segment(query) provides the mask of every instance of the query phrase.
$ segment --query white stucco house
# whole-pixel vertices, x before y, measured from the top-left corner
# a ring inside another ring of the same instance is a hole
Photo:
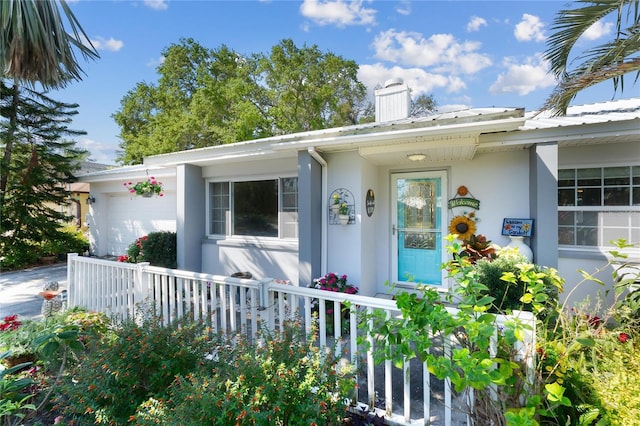
[[[376,122],[287,135],[148,157],[144,164],[101,171],[83,176],[81,181],[90,183],[93,202],[89,215],[92,255],[122,255],[133,240],[154,230],[177,231],[179,269],[226,275],[239,271],[250,271],[256,278],[271,277],[303,286],[327,272],[346,274],[365,296],[389,292],[386,282],[410,289],[421,281],[446,291],[450,286],[439,267],[447,256],[444,238],[453,217],[475,210],[477,233],[502,246],[511,242],[502,232],[505,218],[533,219],[533,234],[525,240],[532,250],[535,263],[558,268],[569,286],[581,280],[578,270],[592,271],[604,263],[610,240],[621,238],[640,243],[640,98],[571,107],[566,117],[553,117],[517,108],[476,108],[409,119],[409,88],[397,80],[376,92]],[[122,184],[149,176],[164,182],[165,196],[148,198],[131,196]],[[349,223],[342,226],[331,208],[335,194],[349,206]],[[480,202],[477,210],[465,203],[451,205],[447,202],[462,195]],[[576,298],[596,290],[586,285]]]

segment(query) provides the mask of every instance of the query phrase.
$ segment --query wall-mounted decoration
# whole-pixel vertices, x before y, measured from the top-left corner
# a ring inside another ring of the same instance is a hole
[[[375,200],[374,191],[371,189],[369,189],[366,194],[365,201],[366,212],[368,217],[371,217],[374,211],[375,207]]]
[[[466,186],[460,186],[457,190],[456,195],[452,198],[448,200],[448,208],[453,211],[456,209],[450,222],[448,230],[450,234],[457,234],[459,240],[466,241],[472,238],[475,234],[477,229],[476,224],[478,220],[475,210],[479,210],[480,201],[471,194]]]
[[[504,218],[503,222],[502,231],[502,235],[528,237],[532,236],[533,226],[533,219]]]
[[[471,195],[466,186],[460,186],[457,191],[456,195],[448,201],[448,208],[451,209],[458,207],[467,207],[471,208],[475,210],[479,210],[480,201]]]
[[[329,224],[339,224],[346,225],[355,223],[355,201],[352,193],[348,190],[344,188],[338,188],[331,193],[329,204]]]

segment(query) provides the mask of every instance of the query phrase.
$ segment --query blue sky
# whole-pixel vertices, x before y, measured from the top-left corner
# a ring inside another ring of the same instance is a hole
[[[576,4],[559,1],[376,1],[357,0],[251,1],[127,0],[67,1],[101,56],[99,60],[81,63],[86,75],[83,80],[50,95],[56,99],[80,104],[72,128],[87,131],[87,135],[78,139],[78,144],[90,150],[92,160],[114,164],[119,142],[119,129],[111,117],[120,107],[120,101],[138,82],[157,83],[156,67],[162,60],[161,51],[171,44],[189,36],[207,48],[217,48],[224,44],[242,54],[265,53],[282,39],[291,38],[299,46],[316,44],[321,51],[329,51],[358,63],[360,80],[368,87],[371,97],[375,86],[390,78],[402,77],[415,94],[433,94],[442,111],[469,107],[523,107],[529,110],[538,109],[556,84],[541,56],[556,12],[566,7],[573,8]],[[614,94],[612,83],[605,83],[586,91],[575,99],[576,104],[610,100]],[[578,42],[581,49],[611,40],[614,28],[610,23],[590,29],[588,36]],[[627,89],[620,97],[639,96],[638,86],[631,87],[630,79]]]

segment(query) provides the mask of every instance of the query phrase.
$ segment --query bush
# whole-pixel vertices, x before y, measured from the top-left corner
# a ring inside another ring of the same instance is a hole
[[[339,425],[345,414],[346,403],[353,394],[354,387],[353,372],[348,364],[341,367],[332,349],[322,350],[307,341],[299,324],[285,326],[284,333],[270,334],[263,331],[258,346],[241,337],[236,340],[221,340],[215,347],[211,363],[197,373],[177,379],[172,386],[170,394],[165,400],[150,399],[143,404],[136,415],[136,425],[154,425],[177,424],[188,426],[241,424],[278,425],[310,424],[325,425]]]
[[[145,236],[139,238],[133,243],[129,245],[126,256],[121,256],[119,260],[131,263],[148,262],[152,265],[157,266],[175,269],[177,266],[177,238],[175,232],[162,231],[160,232],[153,232]]]
[[[515,310],[533,311],[533,300],[526,299],[525,294],[532,291],[531,287],[536,285],[540,288],[535,290],[541,303],[543,310],[535,313],[539,315],[547,315],[554,310],[558,303],[558,293],[562,291],[563,283],[559,276],[548,268],[528,263],[525,258],[512,252],[508,249],[501,249],[495,259],[484,258],[477,261],[475,267],[478,281],[487,287],[486,294],[496,298],[490,311],[500,313]],[[532,271],[537,277],[536,282],[525,282],[521,278]]]
[[[154,315],[148,315],[139,324],[133,319],[124,320],[116,330],[117,337],[112,341],[103,341],[96,349],[89,352],[75,370],[73,378],[61,385],[56,400],[65,415],[80,421],[81,424],[106,423],[127,423],[141,403],[151,397],[163,397],[176,376],[190,374],[203,359],[208,339],[207,330],[202,326],[187,319],[180,319],[169,325],[163,325],[161,319]]]
[[[0,268],[7,270],[19,269],[36,263],[42,256],[63,256],[69,253],[82,253],[89,249],[89,242],[81,231],[72,225],[67,225],[62,227],[53,239],[48,239],[44,241],[36,241],[21,239],[8,239],[3,238],[0,242],[0,252],[2,255],[0,258]]]

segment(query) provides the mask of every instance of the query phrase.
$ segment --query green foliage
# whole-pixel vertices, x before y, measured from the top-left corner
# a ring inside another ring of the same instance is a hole
[[[11,147],[5,144],[5,159],[11,160],[3,163],[0,175],[6,186],[6,191],[1,192],[0,215],[0,250],[4,257],[0,262],[1,268],[19,268],[31,263],[49,249],[42,244],[47,242],[61,249],[73,242],[74,237],[65,232],[61,225],[71,219],[59,208],[69,201],[68,185],[76,180],[74,173],[79,169],[81,160],[86,157],[86,151],[77,148],[74,142],[65,138],[85,134],[67,127],[76,113],[77,105],[58,102],[38,92],[15,86],[11,88],[0,82],[0,110],[2,119],[0,123],[0,137],[4,142],[11,137]],[[11,154],[6,156],[8,148]]]
[[[19,424],[21,419],[25,418],[25,410],[33,410],[37,407],[28,401],[34,396],[27,389],[34,383],[30,378],[20,377],[16,374],[22,369],[32,364],[29,362],[16,365],[10,368],[5,368],[0,365],[0,419],[4,425],[8,425]],[[0,352],[0,363],[10,356],[10,352]]]
[[[34,340],[43,330],[42,322],[34,320],[28,319],[20,322],[18,328],[4,330],[0,331],[0,352],[10,351],[12,356],[31,355],[35,355],[36,351],[36,347],[34,344]]]
[[[123,256],[119,260],[131,263],[148,262],[152,265],[157,266],[175,269],[177,265],[177,238],[175,232],[162,231],[149,233],[147,236],[140,237],[127,248],[127,256]]]
[[[538,315],[546,315],[554,311],[558,301],[558,296],[563,288],[563,281],[554,270],[536,265],[529,264],[525,258],[508,249],[500,249],[494,259],[484,258],[476,263],[477,280],[487,287],[486,294],[496,298],[490,312],[503,313],[518,310],[534,311]],[[534,305],[533,297],[534,293],[536,298]]]
[[[419,286],[420,294],[401,292],[396,295],[397,305],[403,317],[387,319],[384,312],[375,312],[360,325],[365,327],[366,321],[373,321],[373,331],[370,336],[375,342],[373,349],[375,361],[391,360],[397,368],[402,362],[416,357],[427,364],[429,372],[441,380],[446,378],[450,380],[455,391],[460,392],[470,388],[475,390],[475,405],[467,408],[476,424],[506,424],[505,413],[509,411],[511,416],[527,416],[534,421],[520,401],[533,389],[521,357],[514,348],[533,328],[516,317],[500,325],[497,315],[491,312],[495,298],[489,295],[488,288],[479,278],[478,267],[466,256],[456,256],[444,266],[456,283],[454,299],[458,302],[456,310],[448,309],[440,300],[440,293],[428,286]],[[522,267],[521,278],[526,284],[536,283],[554,272],[536,272],[530,267]],[[458,343],[451,350],[451,355],[441,354],[429,349],[437,342],[441,345],[453,335]],[[539,294],[540,286],[525,287],[525,293],[532,295],[532,305],[537,309],[542,309]],[[463,246],[450,236],[450,253],[461,253]],[[367,336],[358,338],[359,343],[368,347]],[[497,349],[494,353],[491,348],[492,340]],[[503,332],[495,333],[499,327]]]
[[[141,163],[143,156],[248,140],[281,134],[357,123],[365,108],[366,92],[363,84],[357,80],[357,64],[334,54],[321,52],[316,45],[299,47],[289,39],[283,40],[267,54],[242,55],[224,45],[216,49],[205,48],[192,39],[182,39],[179,43],[170,45],[162,53],[164,61],[157,69],[159,76],[156,84],[138,83],[121,101],[121,108],[113,116],[120,128],[122,155],[119,160],[126,164]]]
[[[88,352],[76,368],[73,377],[68,379],[57,392],[56,400],[62,407],[65,415],[83,422],[112,423],[126,423],[135,412],[139,404],[151,397],[163,397],[175,376],[187,374],[193,371],[202,360],[207,347],[208,335],[204,327],[190,320],[182,319],[165,326],[160,319],[153,314],[140,320],[128,319],[122,322],[116,330],[116,337],[109,341],[103,341],[94,349]]]
[[[283,333],[272,334],[262,331],[257,344],[249,342],[246,338],[220,339],[213,348],[212,360],[196,373],[178,379],[173,383],[170,394],[166,399],[149,399],[140,407],[136,416],[136,425],[148,425],[182,424],[186,426],[244,424],[278,425],[313,424],[339,424],[345,413],[346,403],[352,395],[354,388],[353,372],[351,366],[341,364],[332,350],[319,349],[312,341],[308,341],[298,323],[284,326]]]

